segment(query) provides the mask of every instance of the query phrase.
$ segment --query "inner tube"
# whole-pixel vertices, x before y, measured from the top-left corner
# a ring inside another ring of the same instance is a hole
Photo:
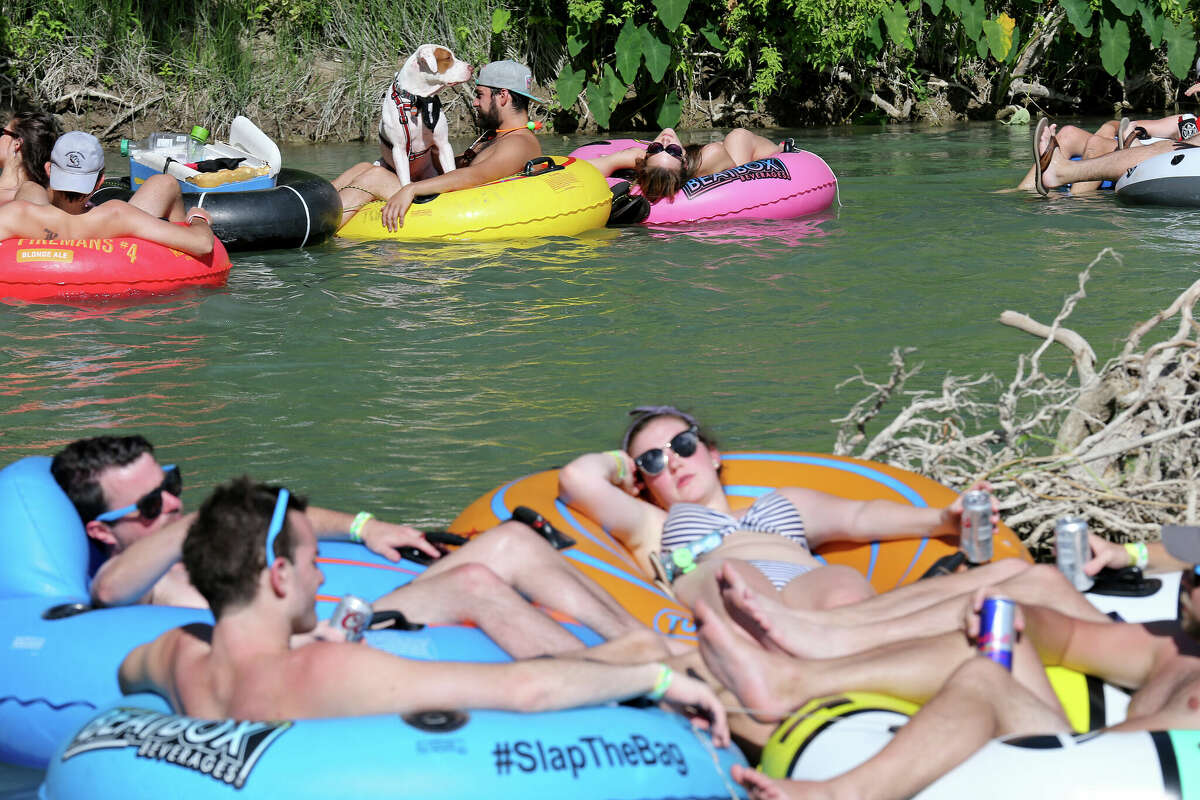
[[[1156,205],[1182,207],[1200,207],[1200,150],[1192,151],[1196,148],[1185,148],[1155,155],[1129,169],[1116,183],[1116,196],[1120,201],[1133,205]]]
[[[275,188],[233,192],[205,191],[184,195],[185,205],[202,207],[211,214],[213,231],[230,252],[238,252],[298,248],[320,243],[333,234],[340,220],[341,201],[330,182],[305,170],[285,168],[279,172]],[[126,180],[102,187],[95,195],[95,202],[100,203],[110,199],[128,200],[133,194]]]
[[[0,241],[0,298],[39,302],[163,294],[190,287],[217,287],[225,284],[232,263],[220,239],[214,239],[212,252],[201,259],[154,242],[132,237],[112,238],[80,240],[43,240],[14,238]]]
[[[690,178],[673,197],[650,204],[648,213],[639,220],[632,215],[632,203],[625,193],[614,188],[612,224],[629,224],[635,222],[658,225],[688,224],[739,219],[790,219],[826,210],[837,196],[837,178],[823,159],[808,151],[799,151],[783,152],[711,175]],[[613,139],[594,142],[572,151],[572,156],[583,159],[606,155],[633,147],[644,147],[646,143],[635,139]],[[611,176],[607,181],[616,188],[623,180]],[[629,183],[632,196],[641,196],[636,187]]]
[[[510,481],[474,501],[450,525],[448,531],[466,536],[486,530],[511,517],[517,506],[529,506],[577,543],[561,553],[609,592],[635,617],[659,633],[687,642],[696,641],[696,628],[691,613],[651,581],[645,569],[597,523],[558,500],[558,470],[547,470]],[[947,506],[958,496],[951,489],[918,474],[876,462],[822,454],[778,452],[723,452],[721,478],[732,506],[743,509],[760,496],[782,486],[809,487],[852,499],[887,499],[921,508]],[[819,562],[851,566],[863,574],[879,593],[915,581],[944,557],[957,552],[956,545],[942,539],[916,537],[851,546],[843,542],[832,542],[815,552]],[[1000,524],[994,535],[994,559],[1013,557],[1031,560],[1026,548],[1006,525]]]
[[[548,236],[574,236],[586,231],[603,227],[608,219],[612,196],[606,182],[597,169],[585,161],[563,156],[546,156],[529,161],[520,173],[477,187],[417,198],[406,214],[403,226],[394,232],[388,231],[381,221],[382,202],[366,203],[337,233],[337,237],[361,240],[436,240],[481,241]]]

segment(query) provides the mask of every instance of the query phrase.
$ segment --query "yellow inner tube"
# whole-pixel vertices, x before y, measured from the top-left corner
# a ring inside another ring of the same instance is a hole
[[[412,204],[406,214],[403,226],[394,232],[388,231],[381,221],[382,201],[367,203],[335,234],[343,238],[361,240],[442,240],[479,241],[548,236],[571,236],[606,225],[611,207],[611,192],[605,179],[595,167],[584,161],[565,156],[551,156],[531,161],[521,173],[478,187],[439,194]]]

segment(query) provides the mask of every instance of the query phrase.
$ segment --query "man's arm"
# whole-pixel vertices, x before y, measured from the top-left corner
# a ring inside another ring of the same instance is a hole
[[[1049,666],[1058,665],[1099,677],[1113,684],[1129,688],[1138,688],[1144,684],[1164,658],[1172,657],[1177,653],[1171,637],[1154,635],[1142,625],[1127,623],[1095,623],[1074,618],[1045,607],[1023,605],[1025,632],[1037,649],[1043,663]]]
[[[536,712],[586,706],[646,695],[656,688],[662,673],[662,664],[612,665],[587,661],[546,658],[499,664],[418,661],[405,659],[366,646],[318,642],[293,652],[304,657],[304,663],[297,663],[297,673],[303,677],[308,702],[314,703],[313,716],[395,713],[452,708],[470,708]],[[675,672],[662,700],[675,706],[696,708],[700,724],[710,724],[714,740],[721,747],[729,741],[724,708],[705,683]],[[345,675],[355,675],[354,681],[343,680]]]
[[[188,213],[189,224],[183,226],[167,222],[123,201],[111,200],[84,214],[72,217],[84,231],[79,235],[71,235],[66,238],[109,238],[121,236],[132,236],[152,241],[202,258],[212,252],[214,235],[208,222],[206,213],[194,216],[190,209]]]
[[[100,568],[92,581],[90,590],[93,603],[98,606],[120,606],[145,602],[203,608],[208,606],[196,591],[188,595],[152,597],[151,593],[155,586],[181,558],[182,545],[195,514],[188,514],[150,535],[136,541],[122,552],[109,558]]]
[[[400,561],[400,547],[414,547],[434,558],[440,557],[441,552],[425,539],[422,532],[409,526],[390,523],[373,517],[363,523],[360,532],[362,543],[372,551],[392,561]],[[306,515],[319,539],[347,541],[351,540],[349,530],[355,519],[355,515],[333,510],[309,506]]]
[[[501,137],[480,154],[471,165],[404,186],[390,197],[381,212],[382,223],[389,231],[394,231],[403,225],[404,217],[416,196],[434,194],[471,188],[514,174],[523,168],[527,161],[540,155],[541,149],[536,139],[531,136],[518,135]]]

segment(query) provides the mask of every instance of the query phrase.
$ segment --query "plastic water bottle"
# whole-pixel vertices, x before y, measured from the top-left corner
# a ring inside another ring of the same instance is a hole
[[[122,138],[120,145],[121,156],[136,158],[138,153],[145,152],[152,153],[186,163],[193,163],[205,159],[205,146],[210,132],[200,126],[194,126],[189,134],[160,132],[156,132],[138,142]]]

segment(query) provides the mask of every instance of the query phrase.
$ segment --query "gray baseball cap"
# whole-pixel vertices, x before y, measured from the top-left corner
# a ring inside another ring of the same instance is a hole
[[[527,67],[512,60],[489,62],[477,73],[475,81],[479,85],[496,88],[502,88],[526,97],[544,105],[548,102],[529,93],[532,86],[532,73]]]
[[[104,153],[98,139],[92,135],[81,131],[71,131],[59,137],[54,146],[51,155],[51,166],[49,172],[49,189],[87,194],[95,189],[98,176],[104,170]]]

